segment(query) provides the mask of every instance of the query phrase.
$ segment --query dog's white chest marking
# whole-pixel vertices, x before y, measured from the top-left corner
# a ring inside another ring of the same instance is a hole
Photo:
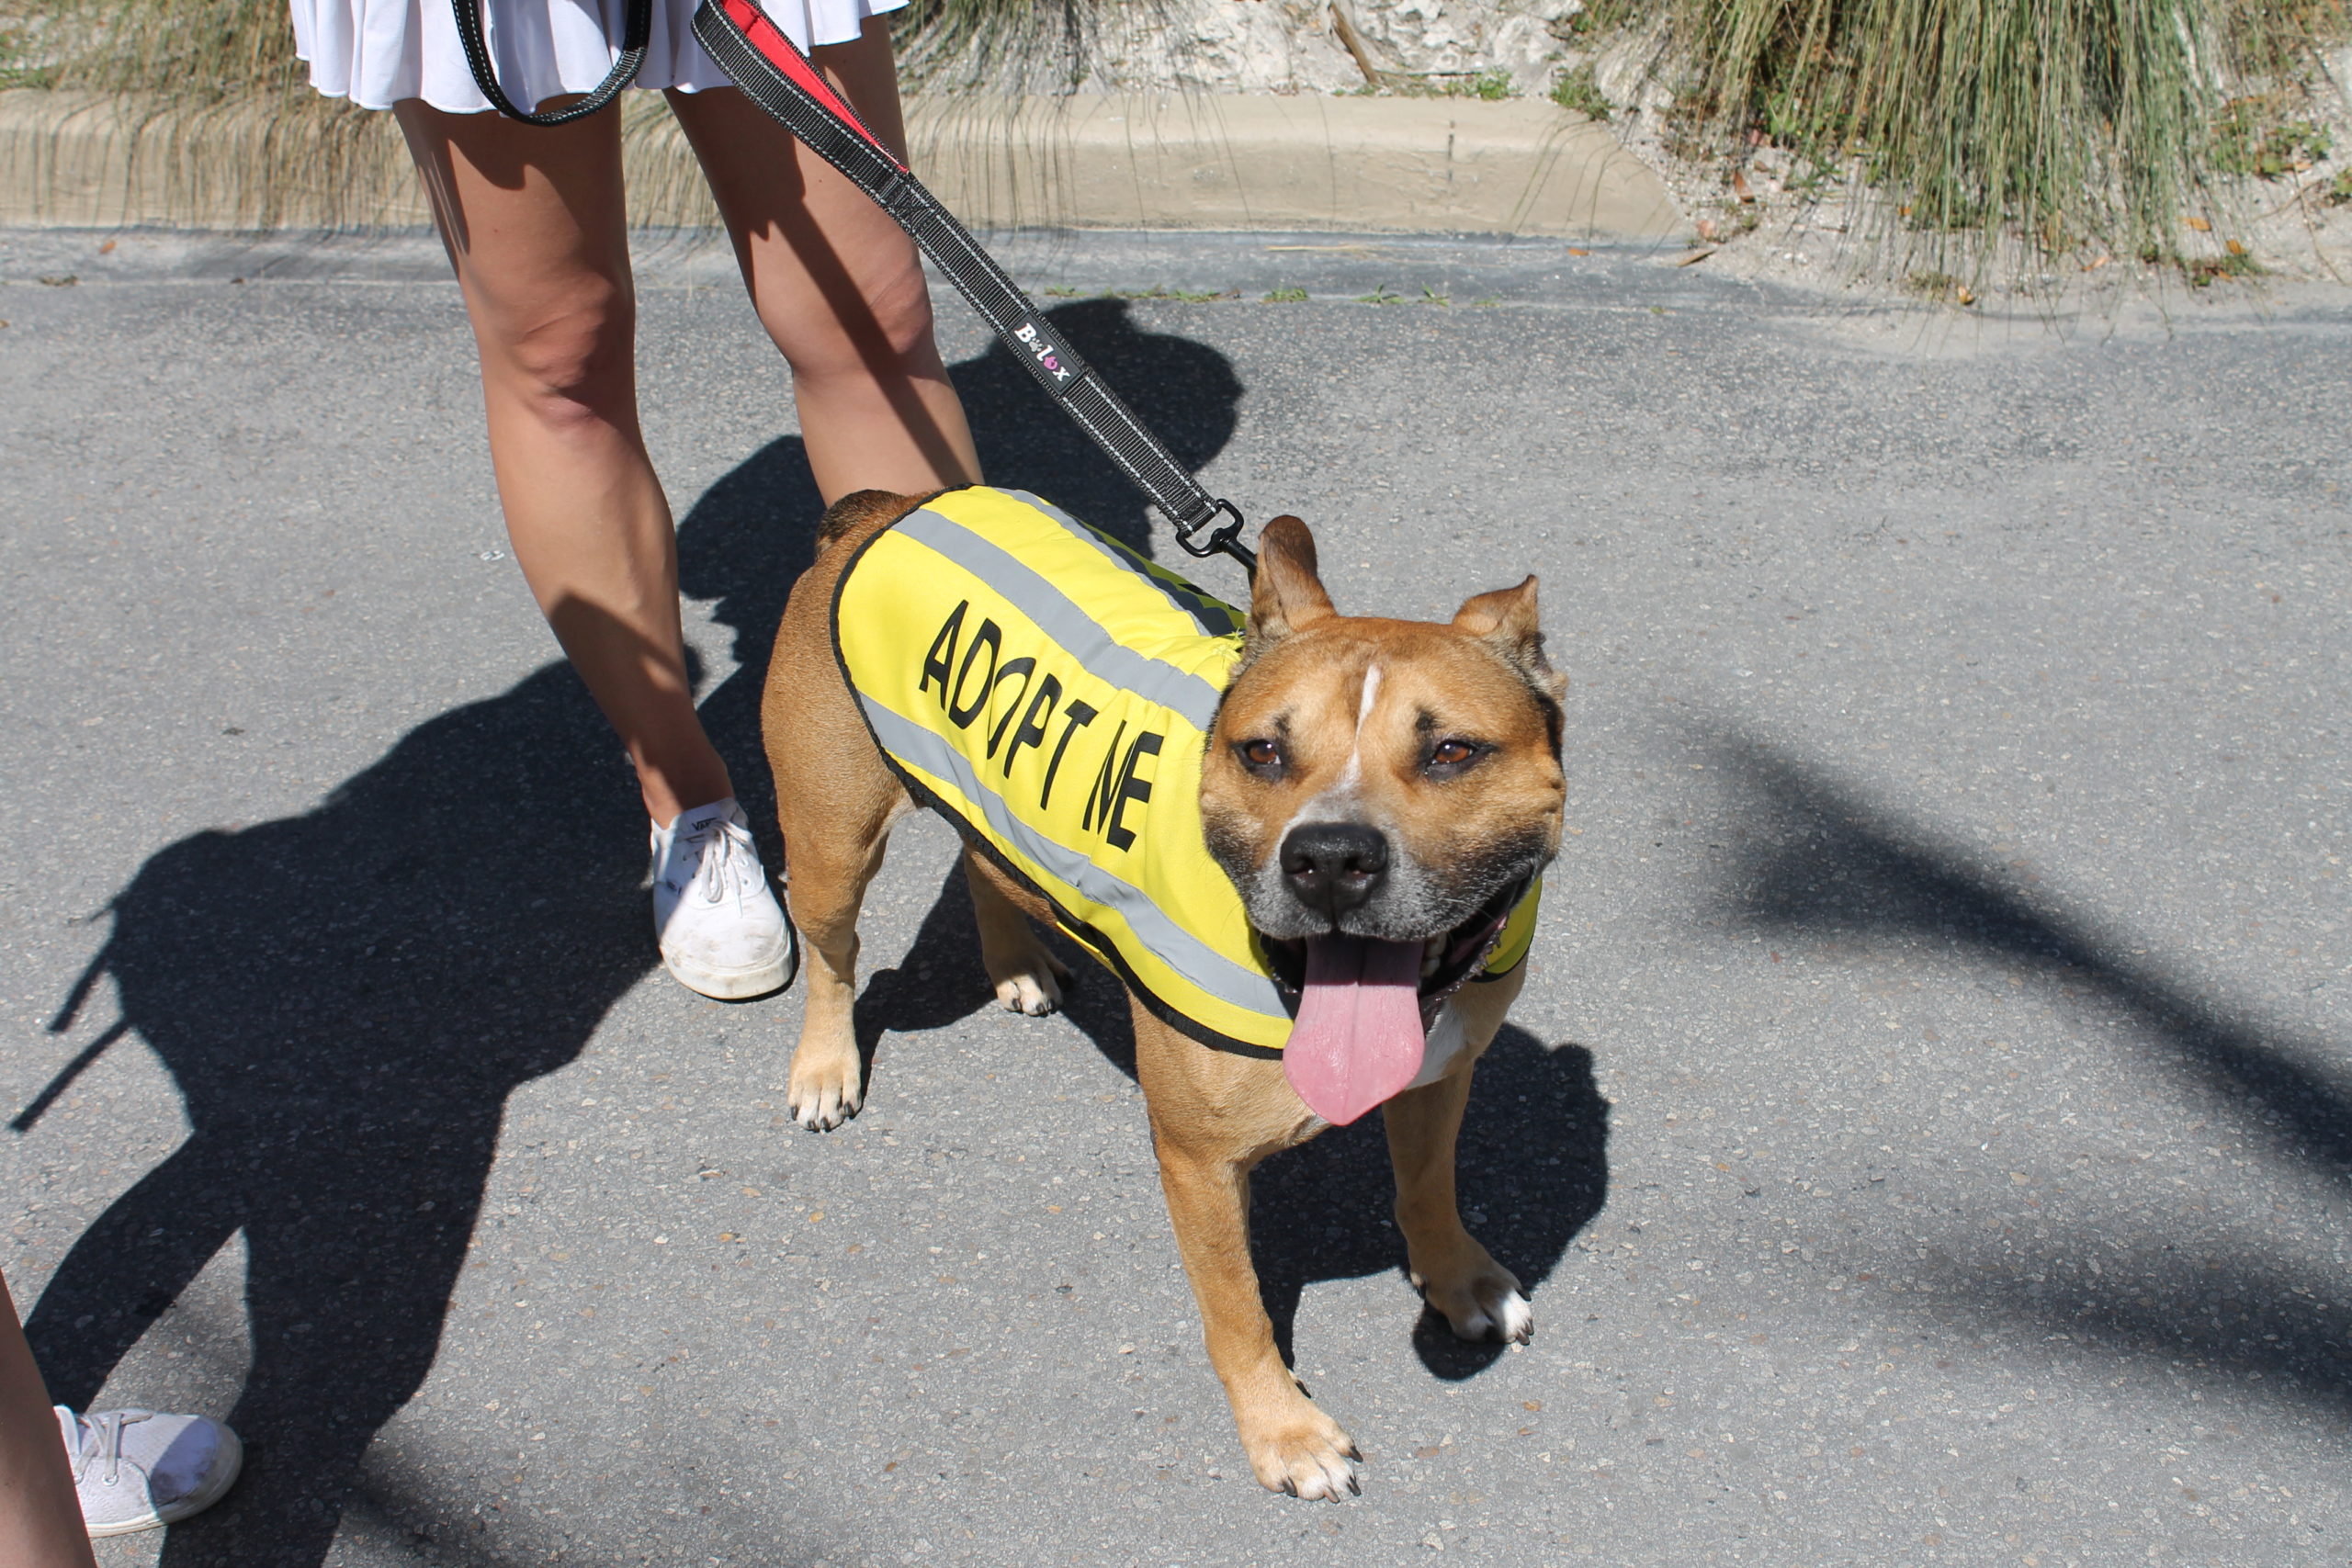
[[[1421,1068],[1407,1089],[1418,1089],[1436,1082],[1466,1046],[1466,1034],[1463,1018],[1450,999],[1442,1006],[1439,1015],[1428,1032]]]

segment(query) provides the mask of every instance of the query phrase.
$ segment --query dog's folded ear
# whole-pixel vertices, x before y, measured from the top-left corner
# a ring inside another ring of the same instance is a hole
[[[1515,587],[1486,592],[1468,599],[1452,620],[1454,627],[1485,642],[1541,689],[1557,696],[1561,682],[1544,654],[1538,611],[1537,577],[1530,575]]]
[[[1317,547],[1307,525],[1297,516],[1283,514],[1268,522],[1258,543],[1258,563],[1252,578],[1252,598],[1246,636],[1246,650],[1251,657],[1291,634],[1337,614],[1317,573]]]

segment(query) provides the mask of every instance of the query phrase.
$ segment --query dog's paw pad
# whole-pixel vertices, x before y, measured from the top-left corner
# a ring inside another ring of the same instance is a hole
[[[1061,980],[1056,980],[1052,968],[1038,968],[1031,974],[1020,974],[997,981],[997,1003],[1009,1013],[1028,1013],[1029,1018],[1042,1018],[1061,1009]]]
[[[1355,1445],[1336,1424],[1309,1405],[1309,1417],[1256,1441],[1245,1440],[1254,1475],[1266,1488],[1306,1500],[1336,1501],[1361,1493],[1353,1461],[1360,1457]]]
[[[1443,1316],[1455,1337],[1473,1343],[1487,1342],[1526,1343],[1534,1331],[1532,1307],[1510,1273],[1488,1259],[1451,1280],[1423,1284],[1424,1299]]]
[[[794,1120],[806,1130],[830,1131],[854,1116],[862,1106],[861,1075],[854,1066],[845,1072],[836,1069],[804,1069],[796,1064],[787,1089],[787,1108]]]

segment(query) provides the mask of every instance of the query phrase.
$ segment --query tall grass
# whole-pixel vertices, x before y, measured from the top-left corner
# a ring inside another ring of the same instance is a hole
[[[1098,25],[1114,6],[1153,0],[914,0],[893,15],[893,35],[903,77],[910,85],[985,88],[1000,92],[1069,90],[1087,75]]]
[[[43,36],[55,45],[45,85],[119,92],[164,94],[183,100],[210,101],[290,90],[303,85],[284,0],[35,0],[35,14],[47,14]]]
[[[1684,62],[1686,119],[1725,145],[1758,132],[1827,164],[1855,166],[1871,182],[1893,189],[1913,230],[1929,238],[1985,235],[2007,225],[2050,251],[2087,243],[2171,254],[2188,206],[2210,186],[2217,118],[2226,99],[2251,78],[2291,88],[2310,64],[2316,41],[2342,33],[2345,0],[1677,0],[1672,50]]]

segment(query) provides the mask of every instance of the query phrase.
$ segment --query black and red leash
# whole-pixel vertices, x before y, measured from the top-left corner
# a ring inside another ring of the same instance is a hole
[[[1171,518],[1180,545],[1196,558],[1222,552],[1254,571],[1255,554],[1239,541],[1245,520],[1232,502],[1212,496],[1100,378],[1000,265],[866,126],[802,51],[750,0],[702,0],[692,24],[695,36],[734,83],[757,105],[859,187],[900,226],[1046,390],[1160,512]],[[497,86],[482,39],[478,0],[452,0],[469,65],[482,92],[502,113],[538,125],[559,124],[594,113],[633,77],[650,36],[650,0],[629,0],[624,51],[605,81],[580,104],[542,117],[518,111]]]
[[[1223,552],[1254,570],[1254,554],[1238,541],[1245,522],[1234,503],[1209,494],[1097,376],[999,265],[860,119],[806,55],[750,0],[702,0],[694,20],[694,32],[719,65],[751,99],[851,180],[901,226],[1051,397],[1175,525],[1179,543],[1196,558]]]

